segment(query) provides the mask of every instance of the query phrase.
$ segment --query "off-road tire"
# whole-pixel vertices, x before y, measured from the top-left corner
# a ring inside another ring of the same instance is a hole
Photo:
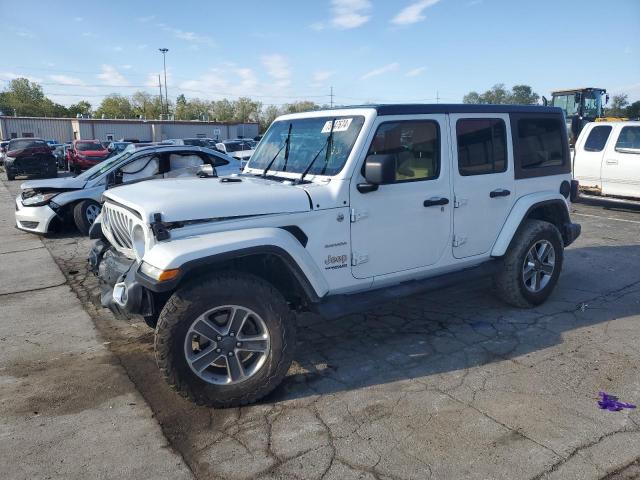
[[[560,233],[555,225],[545,221],[529,219],[524,221],[514,237],[505,255],[500,259],[501,265],[494,277],[494,283],[497,295],[505,302],[520,308],[531,308],[544,302],[552,292],[558,280],[563,265],[563,241]],[[550,241],[555,251],[555,264],[553,273],[547,285],[540,291],[535,293],[528,290],[525,285],[522,274],[522,270],[525,258],[530,248],[537,242],[543,239]]]
[[[86,211],[89,206],[94,205],[100,206],[98,203],[92,200],[84,200],[79,202],[74,206],[73,211],[73,215],[75,224],[78,229],[82,235],[87,236],[92,223],[89,222],[86,215]]]
[[[167,383],[181,395],[199,405],[222,408],[251,404],[262,398],[278,386],[286,374],[292,361],[295,348],[295,328],[294,315],[280,292],[269,283],[258,277],[244,273],[222,272],[209,278],[199,279],[177,290],[169,299],[160,314],[155,333],[155,351],[157,363]],[[239,383],[228,385],[216,385],[204,381],[191,370],[185,358],[184,347],[185,337],[193,320],[205,311],[223,305],[239,305],[249,308],[262,317],[268,329],[270,338],[270,349],[265,363],[254,375]]]

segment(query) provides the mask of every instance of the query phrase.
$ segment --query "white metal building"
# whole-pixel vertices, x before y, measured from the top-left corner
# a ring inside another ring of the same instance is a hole
[[[159,141],[171,138],[184,138],[203,137],[221,140],[240,137],[252,138],[259,134],[259,128],[257,123],[238,123],[195,121],[125,120],[25,117],[0,116],[0,139],[6,140],[22,137],[34,137],[55,140],[62,143],[71,141],[75,139],[96,139],[102,141],[107,141],[125,139],[136,139],[142,141]]]

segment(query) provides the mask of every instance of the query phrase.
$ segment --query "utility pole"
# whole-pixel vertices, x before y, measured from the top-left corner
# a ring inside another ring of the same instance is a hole
[[[160,48],[159,50],[163,55],[164,80],[165,96],[165,101],[167,120],[168,118],[169,112],[169,108],[167,90],[166,66],[166,53],[170,50],[167,48]]]
[[[330,105],[332,109],[333,107],[333,100],[334,96],[333,91],[333,86],[331,86],[330,89]]]
[[[161,118],[159,119],[162,119],[162,112],[164,112],[164,108],[162,94],[162,87],[160,74],[158,74],[158,82],[160,96],[159,96],[161,104]]]
[[[440,99],[439,95],[439,91],[437,89],[436,94],[436,103],[439,104],[439,99]]]

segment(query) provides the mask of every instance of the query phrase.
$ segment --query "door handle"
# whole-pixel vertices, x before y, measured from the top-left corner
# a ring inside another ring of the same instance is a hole
[[[616,165],[618,164],[618,160],[616,159],[607,159],[606,162],[607,165]]]
[[[449,203],[449,199],[447,198],[434,197],[424,201],[423,204],[424,207],[439,206],[447,205]]]
[[[489,194],[490,198],[503,197],[509,196],[511,192],[509,190],[505,189],[498,189],[491,191]]]

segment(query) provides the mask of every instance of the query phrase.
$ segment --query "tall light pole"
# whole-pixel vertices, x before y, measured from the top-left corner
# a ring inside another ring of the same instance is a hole
[[[166,64],[166,53],[170,50],[167,48],[159,48],[159,50],[163,55],[164,80],[165,95],[166,113],[167,120],[168,118],[169,108],[167,90]]]

